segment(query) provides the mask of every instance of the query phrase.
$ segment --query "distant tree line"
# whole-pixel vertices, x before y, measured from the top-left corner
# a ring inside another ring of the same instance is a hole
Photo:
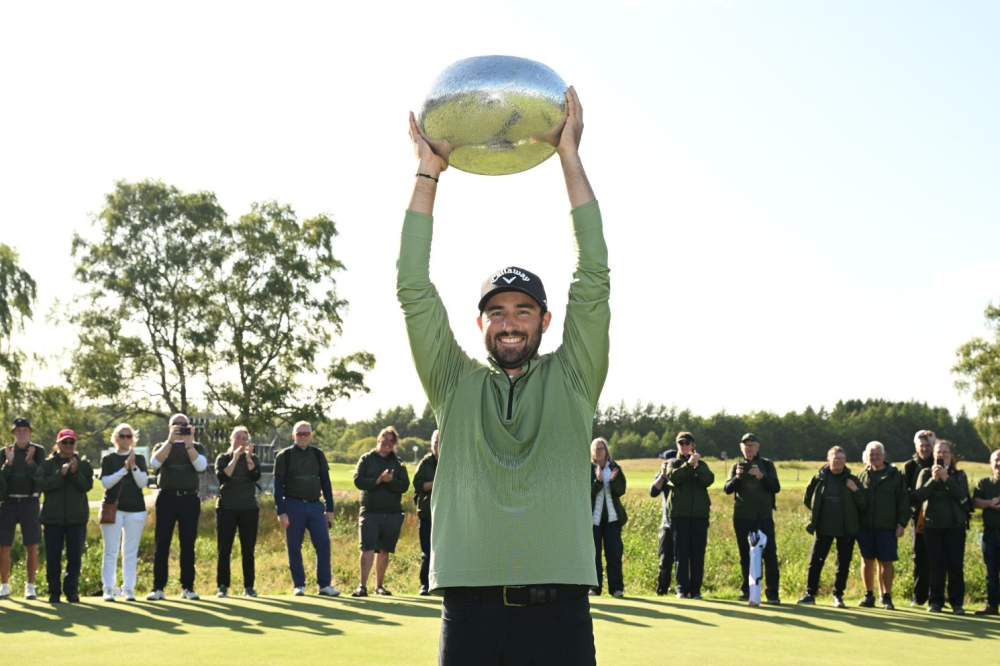
[[[918,429],[932,429],[939,438],[953,440],[960,454],[971,461],[987,461],[990,450],[965,412],[953,418],[947,409],[918,402],[894,402],[877,399],[839,401],[832,411],[808,407],[802,412],[790,412],[782,416],[764,411],[741,416],[720,412],[707,418],[673,407],[637,404],[630,408],[623,403],[600,408],[595,418],[594,435],[607,438],[614,456],[620,458],[653,457],[673,446],[677,432],[689,431],[695,434],[699,451],[706,456],[739,456],[739,440],[747,432],[753,432],[762,443],[762,454],[771,459],[784,460],[822,460],[831,446],[840,444],[847,452],[849,460],[859,460],[866,443],[875,440],[882,442],[891,461],[901,462],[913,456],[913,437]]]

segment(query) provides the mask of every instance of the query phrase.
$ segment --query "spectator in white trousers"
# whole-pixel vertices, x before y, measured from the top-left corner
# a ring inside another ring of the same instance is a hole
[[[106,491],[103,502],[118,504],[114,524],[101,524],[104,548],[102,573],[103,597],[105,601],[113,601],[119,589],[117,585],[117,566],[119,551],[122,556],[122,584],[120,591],[126,601],[135,601],[135,588],[137,573],[137,553],[147,514],[143,492],[148,480],[147,465],[144,456],[135,454],[134,447],[137,433],[126,423],[122,423],[113,430],[112,439],[117,450],[104,456],[101,463],[101,481]]]

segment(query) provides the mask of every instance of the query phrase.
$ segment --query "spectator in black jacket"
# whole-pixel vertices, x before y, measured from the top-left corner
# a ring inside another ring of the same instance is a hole
[[[986,572],[987,602],[983,609],[976,611],[976,615],[1000,615],[1000,542],[1000,449],[991,453],[990,462],[993,475],[980,479],[977,483],[973,497],[974,507],[982,510],[983,531],[981,546]]]
[[[254,554],[259,522],[259,508],[256,496],[256,483],[261,478],[260,461],[255,454],[249,431],[245,426],[236,426],[231,434],[231,443],[228,451],[218,456],[215,467],[220,486],[216,514],[218,540],[217,597],[226,598],[231,582],[231,570],[230,561],[234,539],[238,531],[240,542],[244,588],[242,596],[255,597],[255,559]]]
[[[391,553],[395,550],[403,523],[402,496],[410,486],[405,464],[397,457],[394,450],[399,437],[393,426],[382,429],[378,436],[376,448],[362,455],[357,464],[354,474],[354,484],[361,491],[359,523],[360,559],[360,583],[350,596],[366,598],[368,578],[374,561],[376,572],[376,595],[391,596],[391,592],[383,585]]]
[[[418,516],[418,532],[421,550],[421,564],[419,576],[420,584],[419,595],[426,596],[430,595],[429,582],[429,573],[431,550],[431,532],[432,522],[431,499],[438,460],[440,431],[436,430],[431,435],[431,452],[421,460],[416,470],[413,481],[414,489],[414,501]]]
[[[603,576],[603,571],[601,558],[602,545],[607,562],[608,590],[616,598],[624,597],[624,585],[622,571],[623,544],[620,532],[627,521],[627,516],[620,499],[626,493],[626,480],[624,472],[611,458],[607,440],[598,437],[591,443],[591,457],[592,461],[591,478],[592,512],[597,577],[598,585],[590,590],[590,595],[600,595]]]
[[[923,606],[928,602],[930,577],[929,562],[925,537],[922,531],[915,528],[921,520],[921,505],[914,497],[918,476],[923,469],[929,469],[933,464],[933,447],[936,440],[935,434],[930,430],[918,430],[914,437],[915,452],[911,460],[907,461],[903,467],[911,504],[911,547],[913,567],[913,593],[910,606]]]
[[[650,487],[650,497],[661,496],[661,502],[662,518],[658,536],[658,576],[656,588],[656,595],[662,596],[670,593],[674,557],[673,538],[668,508],[668,501],[670,489],[666,476],[669,461],[675,459],[677,455],[677,449],[668,449],[663,454],[663,462]]]
[[[746,433],[739,444],[744,459],[733,464],[724,487],[726,493],[735,495],[733,522],[740,558],[742,576],[741,601],[750,601],[749,578],[750,552],[749,536],[752,531],[762,531],[767,539],[763,553],[766,603],[779,604],[780,581],[773,513],[776,503],[776,495],[781,489],[775,466],[770,460],[759,456],[760,443],[754,433]]]

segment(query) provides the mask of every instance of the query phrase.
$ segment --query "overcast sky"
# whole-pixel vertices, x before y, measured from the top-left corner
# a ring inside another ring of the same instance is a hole
[[[431,3],[8,2],[0,12],[0,241],[14,247],[40,287],[37,315],[17,344],[51,359],[33,371],[36,382],[57,382],[76,336],[60,319],[76,292],[69,246],[74,231],[93,236],[91,221],[117,180],[160,179],[183,190],[212,190],[233,219],[248,211],[251,202],[272,199],[292,205],[302,218],[326,211],[339,223],[338,255],[348,267],[336,285],[351,309],[334,354],[366,349],[377,356],[370,395],[337,405],[336,415],[356,419],[393,405],[426,403],[411,362],[393,282],[399,228],[412,186],[415,163],[406,130],[407,111],[418,110],[436,74],[456,60],[474,55],[511,54],[544,62],[579,90],[587,120],[581,152],[603,210],[612,271],[612,359],[602,403],[640,400],[692,408],[696,413],[803,410],[849,398],[915,399],[956,410],[972,401],[953,389],[955,349],[984,330],[983,309],[1000,295],[1000,39],[1000,3],[986,1],[684,2],[439,2]],[[555,314],[542,351],[558,342],[573,259],[566,197],[557,158],[521,174],[494,178],[446,171],[439,187],[432,269],[460,343],[476,357],[484,354],[475,319],[479,284],[492,270],[514,263],[540,273]]]

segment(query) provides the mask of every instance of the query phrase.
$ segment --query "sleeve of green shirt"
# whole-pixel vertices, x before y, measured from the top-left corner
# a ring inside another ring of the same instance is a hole
[[[433,225],[433,216],[407,210],[401,236],[400,251],[397,263],[397,297],[403,311],[415,366],[433,410],[438,410],[459,380],[476,366],[476,362],[463,352],[455,339],[448,320],[447,312],[434,285],[430,281],[429,264]]]
[[[610,287],[610,275],[607,246],[604,238],[601,213],[597,201],[591,201],[571,211],[577,257],[576,265],[569,291],[562,343],[556,354],[579,393],[584,396],[595,409],[608,372],[610,309],[609,305]]]

